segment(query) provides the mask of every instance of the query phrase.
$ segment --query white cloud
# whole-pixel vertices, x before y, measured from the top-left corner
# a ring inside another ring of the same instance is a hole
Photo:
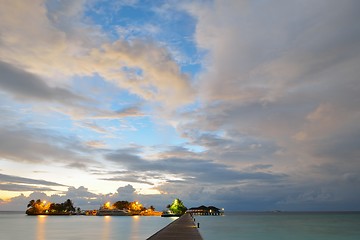
[[[187,76],[181,73],[179,67],[176,62],[172,60],[166,49],[153,42],[145,42],[141,40],[134,40],[130,42],[123,40],[110,41],[98,28],[81,19],[84,5],[79,1],[69,1],[54,5],[54,3],[46,4],[40,0],[36,3],[28,5],[20,1],[6,1],[2,4],[0,29],[2,29],[0,51],[0,60],[46,78],[49,86],[66,84],[70,77],[77,75],[82,76],[90,76],[96,73],[106,80],[117,84],[120,88],[124,88],[146,100],[153,101],[159,103],[167,108],[175,108],[191,102],[193,98],[193,91]],[[20,19],[31,19],[32,24],[25,24]]]

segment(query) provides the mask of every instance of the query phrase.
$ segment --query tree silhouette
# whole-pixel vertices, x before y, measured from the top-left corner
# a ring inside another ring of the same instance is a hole
[[[130,208],[130,203],[127,201],[118,201],[114,203],[113,206],[114,207],[120,210],[125,209],[129,210]]]
[[[35,203],[35,200],[30,200],[28,206],[27,204],[28,209],[29,207],[33,207]]]

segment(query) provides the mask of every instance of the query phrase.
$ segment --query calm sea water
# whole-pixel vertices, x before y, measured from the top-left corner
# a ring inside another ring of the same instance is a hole
[[[360,213],[226,213],[226,216],[202,216],[204,217],[196,216],[195,220],[200,223],[200,232],[204,239],[209,240],[217,240],[221,239],[232,240],[283,240],[360,240]]]
[[[28,216],[22,213],[0,212],[0,239],[9,240],[79,240],[83,239],[90,240],[124,240],[128,239],[141,240],[146,239],[165,226],[176,218],[146,217],[135,216],[131,217],[125,216]]]
[[[200,223],[200,232],[205,240],[217,240],[221,239],[226,240],[280,240],[284,239],[289,240],[341,240],[360,239],[360,213],[226,213],[226,216],[195,216],[196,222]],[[143,239],[147,238],[174,220],[176,218],[146,217],[135,217],[73,216],[27,216],[22,213],[18,213],[0,212],[0,239],[9,240],[60,240],[75,239],[100,240]]]

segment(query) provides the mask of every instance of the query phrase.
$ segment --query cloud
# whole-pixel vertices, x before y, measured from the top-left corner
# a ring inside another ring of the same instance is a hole
[[[91,149],[82,146],[78,140],[60,136],[54,132],[47,130],[33,128],[29,128],[19,125],[15,128],[0,127],[0,139],[2,143],[0,147],[0,154],[1,158],[11,161],[19,162],[38,163],[51,162],[55,163],[60,161],[63,164],[83,168],[96,162],[85,157],[86,153]],[[83,152],[85,155],[79,154],[79,152]]]
[[[48,186],[55,187],[63,187],[67,185],[65,185],[54,182],[43,180],[39,180],[35,179],[16,176],[3,174],[0,174],[0,190],[5,191],[17,192],[42,191],[59,191],[57,190]]]
[[[49,186],[66,186],[58,183],[42,180],[38,180],[27,178],[10,175],[0,174],[0,179],[1,183],[18,183],[35,184]]]
[[[354,9],[359,8],[356,1],[341,3],[334,1],[330,3],[322,1],[312,4],[306,1],[299,1],[283,4],[232,2],[225,6],[220,0],[206,6],[194,4],[190,6],[190,11],[198,20],[196,32],[196,41],[199,46],[209,51],[207,71],[203,77],[204,87],[203,91],[210,99],[229,100],[234,100],[244,103],[251,101],[273,101],[282,96],[289,90],[314,80],[314,76],[335,65],[356,58],[357,54],[353,50],[359,41],[359,29],[351,23],[358,18]],[[326,9],[339,9],[336,15]],[[238,20],[238,24],[234,24],[234,19]]]
[[[126,195],[124,196],[132,195],[134,194],[136,190],[132,185],[129,184],[123,187],[120,187],[117,189],[117,193],[120,195]]]
[[[43,77],[52,85],[60,85],[67,81],[74,76],[90,76],[97,74],[107,81],[114,83],[119,87],[127,90],[146,100],[156,102],[169,110],[190,103],[194,98],[194,91],[190,83],[189,77],[181,72],[179,67],[165,48],[154,42],[139,40],[128,41],[121,39],[111,41],[100,29],[89,22],[82,20],[85,6],[81,0],[75,3],[71,2],[52,3],[46,4],[42,0],[37,0],[37,3],[25,8],[20,4],[16,5],[16,1],[6,1],[2,6],[1,12],[2,20],[0,26],[4,30],[1,36],[0,59],[12,65]],[[33,19],[30,27],[24,27],[22,22],[13,20],[20,16],[25,19]]]
[[[132,106],[126,107],[124,109],[113,111],[107,111],[109,112],[104,111],[90,117],[88,118],[93,119],[118,119],[128,117],[143,117],[144,115],[140,107],[140,105],[136,105]]]
[[[122,175],[117,175],[113,177],[109,178],[100,178],[101,180],[112,181],[117,181],[135,183],[142,183],[150,185],[155,185],[151,182],[146,180],[147,179],[146,174],[139,174],[132,172],[129,172],[125,173],[120,174]]]
[[[64,192],[66,197],[73,199],[80,198],[92,198],[97,196],[97,195],[88,191],[88,189],[83,186],[81,186],[77,188],[73,187],[69,187],[67,191],[65,192]]]
[[[202,106],[194,112],[188,112],[187,121],[183,121],[178,128],[193,143],[205,147],[212,155],[224,149],[223,160],[238,166],[260,159],[273,165],[273,170],[306,173],[309,165],[314,163],[333,162],[329,154],[325,157],[320,157],[315,153],[332,147],[335,139],[339,139],[336,151],[349,154],[356,156],[355,144],[350,150],[346,134],[350,128],[354,131],[355,123],[359,121],[359,99],[358,76],[360,28],[352,23],[359,21],[357,10],[360,4],[356,1],[341,2],[331,1],[321,1],[314,3],[299,1],[277,4],[269,3],[231,2],[225,5],[220,1],[205,4],[191,3],[184,7],[198,20],[195,37],[197,45],[207,51],[205,69],[199,76],[200,86],[199,93],[201,98]],[[229,139],[239,143],[229,145],[240,150],[233,155],[225,148],[229,143]],[[246,152],[241,150],[248,146],[262,146],[257,149],[250,149]],[[357,163],[348,161],[351,166],[358,168]],[[339,155],[335,154],[339,165],[342,159]],[[218,137],[211,139],[209,133]],[[298,166],[296,170],[292,167],[294,163]],[[336,14],[331,9],[337,9]]]
[[[30,73],[6,63],[0,61],[0,86],[2,87],[1,91],[8,94],[14,98],[14,100],[24,103],[36,103],[37,105],[35,111],[43,112],[45,111],[58,112],[69,116],[75,120],[98,120],[119,119],[127,117],[141,117],[144,115],[141,111],[139,106],[130,106],[118,111],[103,109],[95,105],[100,105],[98,100],[96,100],[76,94],[62,87],[52,87],[47,85],[45,81],[38,76],[32,73]]]
[[[333,1],[320,2],[298,1],[278,4],[270,3],[231,2],[225,5],[221,1],[207,2],[186,3],[185,9],[197,20],[195,39],[197,46],[207,52],[203,72],[198,75],[199,85],[198,92],[201,104],[196,108],[177,115],[177,129],[188,141],[188,146],[198,146],[199,151],[192,153],[185,150],[162,152],[157,160],[150,161],[133,154],[119,152],[107,155],[107,159],[133,170],[138,168],[175,174],[183,179],[170,180],[161,187],[166,192],[174,192],[178,189],[186,189],[185,184],[195,182],[203,187],[206,180],[212,183],[237,182],[219,194],[210,195],[212,199],[236,203],[246,201],[246,206],[268,206],[273,209],[283,199],[299,199],[294,206],[288,202],[286,207],[300,207],[311,209],[322,208],[320,201],[324,202],[324,208],[341,208],[341,202],[348,198],[353,204],[358,197],[358,191],[351,192],[352,184],[343,179],[358,179],[350,169],[359,169],[357,140],[359,116],[359,59],[360,28],[352,23],[359,21],[357,10],[360,4],[356,1],[339,2]],[[331,203],[324,196],[335,199]],[[225,176],[219,180],[216,175]],[[277,181],[269,181],[273,176]],[[338,194],[345,198],[335,198]],[[341,193],[337,188],[345,189]],[[241,196],[250,196],[246,200]],[[224,200],[215,197],[223,196]]]
[[[35,75],[14,67],[9,64],[0,61],[0,86],[2,87],[2,91],[6,91],[10,93],[16,97],[21,99],[25,99],[46,101],[54,101],[62,103],[75,103],[86,99],[73,93],[66,89],[57,87],[50,87],[41,79]]]
[[[204,56],[193,79],[186,75],[176,52],[170,52],[176,43],[160,43],[145,37],[149,32],[138,34],[140,30],[135,26],[136,33],[131,37],[116,26],[113,33],[108,33],[85,13],[99,5],[95,1],[40,1],[27,6],[15,0],[3,2],[0,12],[0,77],[2,112],[0,135],[0,156],[7,161],[35,163],[53,163],[58,161],[65,166],[86,170],[95,165],[103,168],[93,175],[107,183],[128,181],[137,186],[149,185],[163,194],[160,201],[169,203],[173,197],[180,197],[196,206],[198,202],[243,209],[344,209],[358,209],[359,193],[354,187],[359,181],[359,93],[360,34],[358,1],[323,1],[261,2],[232,1],[190,2],[175,4],[174,8],[187,11],[172,17],[172,2],[151,9],[152,13],[165,14],[161,19],[190,14],[195,33],[189,40],[196,44],[196,55]],[[175,127],[181,137],[179,147],[155,146],[113,149],[113,142],[106,139],[117,135],[119,129],[111,126],[109,119],[152,117]],[[74,188],[52,198],[61,199],[67,194],[83,205],[99,205],[103,201],[121,196],[121,190],[128,197],[159,201],[160,195],[144,196],[129,185],[111,194],[93,194],[86,188]],[[33,127],[32,115],[50,110],[65,115],[69,134]],[[115,96],[123,89],[135,96],[131,103],[115,100]],[[26,183],[3,183],[2,188],[12,189],[15,185],[26,190]],[[93,77],[99,80],[92,89],[81,84]],[[135,7],[136,2],[119,2],[118,9],[125,5]],[[98,10],[105,14],[111,4]],[[22,19],[31,19],[31,24],[24,25]],[[23,195],[13,201],[28,200]],[[96,161],[107,161],[102,166]],[[10,105],[8,95],[14,98]],[[76,135],[87,136],[80,140]],[[22,104],[29,106],[26,110]],[[103,138],[97,139],[99,133]]]
[[[86,146],[94,148],[106,148],[106,144],[105,143],[101,141],[93,140],[94,141],[89,141],[85,142]]]
[[[125,149],[110,153],[106,155],[106,159],[115,163],[130,171],[139,173],[156,172],[166,174],[173,174],[178,176],[189,182],[211,184],[226,184],[224,183],[232,184],[239,183],[243,181],[256,180],[275,181],[285,177],[285,175],[266,172],[244,172],[233,170],[228,166],[208,160],[173,158],[169,158],[154,160],[146,160],[129,152],[129,149]]]
[[[19,184],[4,184],[0,183],[0,190],[7,191],[23,192],[24,191],[57,191],[57,190],[50,188],[47,187],[31,186]]]
[[[120,86],[141,97],[146,100],[159,102],[165,107],[175,107],[190,103],[193,99],[193,91],[189,83],[188,77],[182,73],[176,63],[171,58],[168,52],[164,49],[151,42],[148,43],[137,40],[130,42],[119,41],[103,45],[101,50],[94,50],[91,54],[90,58],[96,61],[87,64],[94,65],[94,69],[98,69],[98,73],[106,79],[110,80],[116,83]],[[100,59],[101,63],[97,63]]]

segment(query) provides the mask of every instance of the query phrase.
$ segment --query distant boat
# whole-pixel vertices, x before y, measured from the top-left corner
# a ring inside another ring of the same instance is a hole
[[[128,210],[111,209],[101,209],[97,211],[97,215],[100,216],[130,216],[132,215],[131,212],[127,211]]]

